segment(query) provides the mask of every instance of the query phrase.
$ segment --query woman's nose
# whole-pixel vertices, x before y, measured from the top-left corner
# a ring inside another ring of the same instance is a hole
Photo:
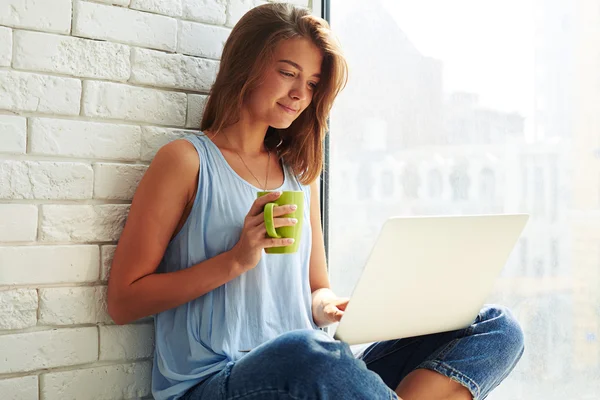
[[[308,90],[301,87],[295,87],[291,89],[289,94],[292,99],[297,100],[303,100],[307,98],[308,94]]]

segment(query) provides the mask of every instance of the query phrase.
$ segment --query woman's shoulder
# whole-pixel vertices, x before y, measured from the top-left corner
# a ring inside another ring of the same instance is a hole
[[[196,148],[192,140],[187,137],[183,137],[172,141],[166,144],[159,149],[152,162],[157,162],[166,163],[175,167],[180,166],[188,167],[191,165],[198,164],[199,160]]]
[[[200,166],[200,158],[194,145],[189,140],[181,139],[177,139],[163,146],[159,149],[151,163],[151,169],[158,172],[161,181],[173,179],[192,188],[194,187]]]

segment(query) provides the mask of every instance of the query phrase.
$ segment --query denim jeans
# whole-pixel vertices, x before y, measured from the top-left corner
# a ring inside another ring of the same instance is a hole
[[[515,366],[524,351],[524,340],[521,328],[507,308],[496,306],[485,306],[473,323],[465,329],[415,337],[374,343],[355,357],[346,343],[335,340],[321,330],[299,330],[286,333],[257,347],[237,362],[230,362],[225,368],[189,390],[182,398],[186,400],[281,399],[398,399],[394,391],[402,379],[415,369],[422,368],[433,370],[458,382],[467,388],[475,400],[485,399],[492,390],[505,379]]]

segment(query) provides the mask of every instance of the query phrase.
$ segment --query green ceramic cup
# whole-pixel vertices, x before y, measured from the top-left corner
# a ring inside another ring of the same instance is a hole
[[[267,248],[264,251],[269,254],[287,254],[297,252],[300,242],[303,222],[304,200],[304,193],[301,191],[283,191],[280,197],[272,202],[265,205],[264,210],[264,218],[268,236],[275,238],[294,238],[295,240],[293,244],[286,246]],[[274,229],[273,211],[273,207],[294,204],[298,207],[294,212],[280,216],[287,218],[295,218],[299,221],[293,226],[285,226]],[[271,193],[270,191],[262,191],[257,194],[258,197]]]

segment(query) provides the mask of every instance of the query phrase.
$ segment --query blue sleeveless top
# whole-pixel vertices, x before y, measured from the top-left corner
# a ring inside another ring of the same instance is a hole
[[[299,329],[318,329],[312,318],[309,276],[309,263],[311,250],[310,201],[310,187],[299,182],[291,169],[284,165],[284,184],[276,190],[304,191],[305,202],[302,232],[298,252],[291,254],[263,254],[257,266],[208,293],[180,306],[155,315],[155,345],[152,376],[152,393],[155,399],[178,399],[189,389],[225,367],[230,362],[234,362],[247,354],[239,350],[249,350],[288,331]],[[190,214],[182,228],[170,242],[158,268],[157,273],[171,272],[187,268],[231,249],[239,240],[244,220],[260,189],[241,178],[229,165],[216,145],[207,136],[192,134],[184,138],[192,143],[198,152],[200,163],[197,193]]]

